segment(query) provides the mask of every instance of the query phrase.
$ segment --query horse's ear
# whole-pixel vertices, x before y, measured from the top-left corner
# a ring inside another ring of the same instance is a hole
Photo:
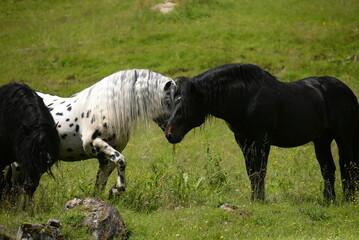
[[[164,89],[166,95],[166,99],[170,99],[168,100],[172,103],[174,99],[174,94],[176,87],[175,83],[171,81],[169,81],[165,84]]]
[[[177,87],[179,88],[183,83],[188,81],[190,79],[187,77],[178,77],[174,79],[175,82]]]
[[[172,83],[173,82],[169,81],[165,84],[164,88],[164,92],[165,91],[169,90],[172,84]]]

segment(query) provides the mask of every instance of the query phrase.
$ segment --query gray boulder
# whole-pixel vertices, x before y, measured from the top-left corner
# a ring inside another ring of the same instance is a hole
[[[85,217],[82,223],[83,224],[91,229],[92,229],[92,236],[96,239],[100,240],[119,239],[127,239],[126,234],[127,229],[123,220],[119,212],[114,206],[103,201],[99,200],[95,198],[91,198],[79,199],[75,198],[75,199],[68,201],[65,206],[65,210],[71,210],[77,208],[76,210],[82,212],[85,216]]]
[[[19,240],[35,240],[39,239],[44,240],[63,240],[64,238],[60,230],[61,224],[59,220],[54,219],[50,219],[47,224],[42,224],[38,223],[32,224],[22,224],[18,230],[16,239]]]

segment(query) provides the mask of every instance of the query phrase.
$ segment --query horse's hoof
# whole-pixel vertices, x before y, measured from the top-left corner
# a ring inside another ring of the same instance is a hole
[[[125,187],[121,187],[117,188],[114,187],[110,189],[109,194],[109,199],[111,199],[116,196],[120,196],[122,192],[126,191],[125,190]]]

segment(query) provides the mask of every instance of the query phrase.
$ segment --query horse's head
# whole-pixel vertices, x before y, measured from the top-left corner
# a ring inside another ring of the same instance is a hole
[[[187,133],[192,129],[201,125],[205,120],[206,115],[203,104],[203,97],[201,93],[198,89],[196,85],[188,78],[182,78],[177,79],[178,89],[175,94],[174,107],[166,126],[165,133],[166,137],[170,143],[176,143],[180,142]]]
[[[54,123],[54,125],[46,123],[40,126],[34,127],[27,127],[23,125],[23,129],[25,130],[25,135],[18,153],[21,158],[21,170],[23,177],[23,184],[25,193],[31,196],[35,191],[39,183],[41,175],[46,172],[49,172],[51,175],[50,167],[59,159],[60,143],[60,139]]]
[[[174,98],[176,89],[176,85],[173,80],[171,80],[166,83],[164,87],[165,96],[162,102],[162,105],[164,110],[162,114],[153,119],[153,120],[164,132],[169,117],[173,109],[174,103]]]

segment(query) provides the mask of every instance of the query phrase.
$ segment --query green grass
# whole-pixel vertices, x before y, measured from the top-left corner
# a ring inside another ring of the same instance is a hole
[[[176,10],[167,16],[149,9],[160,1],[155,0],[91,1],[16,1],[2,0],[0,7],[0,83],[4,84],[13,81],[21,81],[40,91],[68,97],[118,70],[136,68],[146,68],[157,71],[174,78],[182,75],[193,76],[213,67],[230,62],[245,62],[257,64],[274,74],[284,81],[291,81],[314,75],[330,75],[341,79],[359,96],[358,74],[359,70],[359,2],[352,0],[285,1],[237,0],[178,0]],[[269,161],[266,188],[267,202],[254,204],[249,201],[250,189],[242,154],[230,131],[221,120],[211,119],[205,126],[191,132],[175,148],[167,142],[159,128],[152,124],[138,130],[123,153],[127,160],[128,190],[119,198],[111,201],[120,211],[128,226],[130,239],[357,239],[359,234],[357,230],[359,209],[357,203],[350,204],[343,202],[340,180],[336,182],[337,204],[326,205],[322,199],[323,182],[311,143],[291,150],[272,147]],[[24,212],[15,206],[4,203],[0,206],[0,224],[15,230],[22,222],[46,222],[50,218],[59,218],[65,225],[63,231],[70,239],[87,239],[87,230],[77,229],[78,215],[64,212],[63,208],[66,201],[76,197],[81,198],[92,196],[97,167],[96,159],[77,163],[60,162],[53,170],[55,179],[45,174],[35,195],[35,205],[31,211]],[[225,212],[218,208],[223,202],[242,206],[245,212]],[[116,175],[112,173],[106,192],[114,184]],[[333,150],[337,162],[336,147],[333,143]],[[341,180],[338,166],[337,179]],[[107,192],[101,198],[106,201]]]

